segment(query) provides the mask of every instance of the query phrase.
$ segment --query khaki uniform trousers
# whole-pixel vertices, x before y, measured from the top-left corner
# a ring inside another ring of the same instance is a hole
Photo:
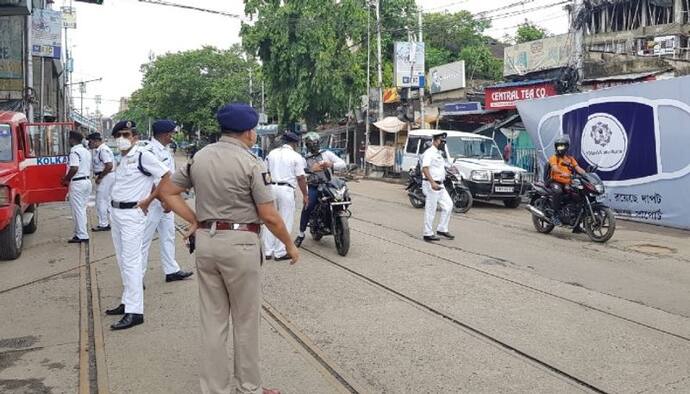
[[[209,229],[199,229],[196,234],[196,263],[198,271],[201,328],[202,364],[200,383],[203,394],[227,394],[232,392],[230,362],[227,347],[229,324],[229,317],[232,316],[235,389],[237,393],[262,393],[260,370],[259,339],[259,323],[262,300],[261,285],[261,252],[260,240],[257,234],[244,231],[218,230],[213,236]]]

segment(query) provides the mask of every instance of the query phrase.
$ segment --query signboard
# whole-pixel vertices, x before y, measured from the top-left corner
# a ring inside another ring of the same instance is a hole
[[[570,33],[561,35],[550,37],[505,48],[504,53],[504,70],[503,75],[508,76],[523,75],[534,72],[564,67],[568,66],[573,57],[571,56],[574,39],[574,35]]]
[[[459,61],[436,67],[430,69],[429,74],[430,89],[432,94],[458,89],[465,88],[466,84],[465,77],[465,61]]]
[[[63,28],[68,29],[77,29],[76,8],[72,7],[67,6],[61,7],[62,19],[62,24]]]
[[[515,109],[517,101],[530,100],[553,96],[557,94],[554,82],[541,82],[541,83],[522,85],[516,85],[510,84],[493,86],[485,88],[485,109]]]
[[[23,72],[22,51],[23,19],[20,15],[10,17],[0,17],[0,90],[4,91],[15,90],[22,91]]]
[[[33,11],[32,24],[32,55],[37,56],[59,59],[61,56],[61,32],[62,26],[61,13],[59,12],[47,9],[37,9]]]
[[[482,110],[481,103],[477,102],[464,102],[460,103],[451,103],[443,105],[443,113],[470,113],[477,112]]]
[[[617,215],[640,221],[690,229],[690,205],[686,202],[690,191],[690,156],[686,153],[690,142],[690,134],[682,125],[690,124],[690,76],[670,79],[615,87],[609,89],[578,94],[563,95],[536,101],[518,102],[518,109],[526,129],[537,147],[542,166],[554,151],[553,144],[557,137],[563,134],[570,136],[570,153],[574,155],[581,166],[596,165],[598,174],[606,185],[606,194],[600,200],[616,211]]]
[[[0,16],[8,16],[25,15],[29,15],[31,10],[31,5],[32,5],[30,0],[0,0]]]
[[[394,72],[395,86],[400,87],[424,87],[425,56],[425,48],[424,43],[412,42],[396,42],[394,45]]]

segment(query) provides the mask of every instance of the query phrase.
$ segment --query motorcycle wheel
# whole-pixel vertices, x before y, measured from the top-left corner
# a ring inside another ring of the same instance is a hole
[[[598,207],[593,207],[594,217],[588,216],[584,219],[583,228],[584,226],[585,231],[591,240],[598,243],[603,243],[608,241],[614,234],[616,226],[616,221],[613,212],[610,208],[602,206],[596,206]]]
[[[348,219],[347,217],[336,217],[336,222],[334,228],[334,238],[337,252],[341,256],[346,256],[349,250],[350,246],[350,233]]]
[[[534,227],[539,233],[548,234],[553,230],[555,226],[551,223],[542,219],[535,215],[532,215],[532,219]],[[547,207],[546,205],[546,201],[544,198],[540,198],[533,202],[533,206],[542,212],[546,212],[545,211]]]
[[[452,197],[453,201],[453,211],[456,213],[465,213],[469,211],[473,204],[473,198],[471,192],[468,190],[462,190],[462,189],[454,192]]]
[[[311,232],[311,236],[314,241],[320,241],[322,239],[323,235],[321,233],[317,232]]]
[[[408,193],[408,197],[411,204],[414,208],[423,208],[425,205],[425,201],[418,198],[412,193]]]

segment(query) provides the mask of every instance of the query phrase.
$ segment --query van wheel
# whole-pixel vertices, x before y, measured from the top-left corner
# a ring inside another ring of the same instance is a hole
[[[512,199],[503,200],[504,205],[508,208],[517,208],[520,206],[521,202],[521,197],[517,197]]]
[[[12,218],[10,222],[4,230],[0,231],[0,260],[12,260],[17,258],[21,255],[23,243],[23,229],[21,212],[18,206],[15,205],[14,208]]]
[[[33,205],[25,212],[30,213],[34,214],[33,215],[31,222],[25,226],[24,226],[23,230],[24,234],[32,234],[36,232],[37,230],[37,205]]]

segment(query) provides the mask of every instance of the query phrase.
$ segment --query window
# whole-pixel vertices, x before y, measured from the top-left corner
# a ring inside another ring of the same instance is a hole
[[[0,124],[0,162],[7,162],[13,159],[12,134],[11,130],[9,125],[4,124]]]
[[[431,145],[432,143],[432,139],[430,138],[422,138],[420,142],[419,153],[420,155],[424,153]]]
[[[447,145],[448,151],[451,157],[456,158],[460,157],[465,158],[500,160],[503,159],[499,150],[494,141],[490,139],[462,137],[449,137],[447,140]]]
[[[407,142],[406,151],[408,153],[416,154],[417,152],[418,145],[421,138],[419,137],[409,137]]]
[[[29,125],[29,132],[31,155],[36,157],[53,156],[63,156],[68,155],[70,147],[69,148],[68,137],[69,130],[66,125],[56,124],[52,125]]]

